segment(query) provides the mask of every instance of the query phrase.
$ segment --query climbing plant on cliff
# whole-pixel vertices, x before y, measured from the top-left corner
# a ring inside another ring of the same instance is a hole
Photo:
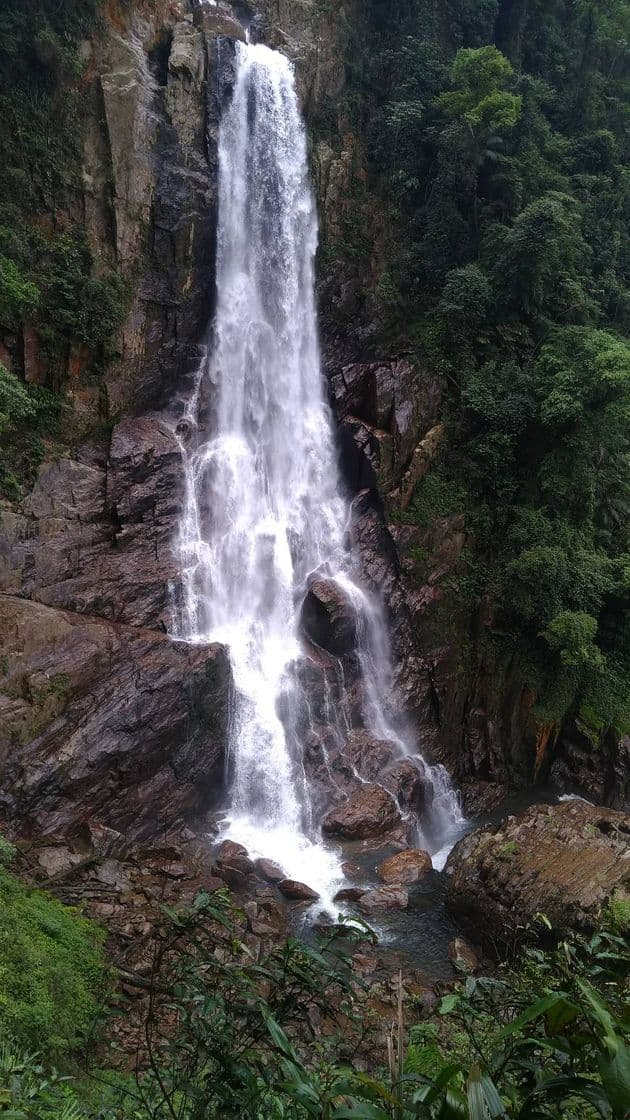
[[[629,7],[624,3],[511,3],[507,0],[453,0],[439,7],[427,0],[370,1],[362,68],[353,74],[365,122],[371,116],[369,147],[374,190],[390,201],[387,259],[389,298],[380,302],[380,338],[411,351],[446,377],[447,441],[430,475],[418,486],[405,517],[430,510],[431,494],[451,490],[453,513],[465,511],[475,580],[460,580],[460,606],[473,611],[480,597],[494,605],[489,639],[511,664],[516,656],[523,676],[537,693],[539,719],[556,723],[577,712],[593,728],[630,726],[630,587],[628,580],[630,489],[630,131]]]

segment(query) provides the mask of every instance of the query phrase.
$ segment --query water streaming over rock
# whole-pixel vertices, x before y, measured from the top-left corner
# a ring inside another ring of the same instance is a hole
[[[363,723],[380,738],[398,741],[401,755],[408,750],[387,716],[384,698],[389,682],[388,643],[380,608],[356,583],[348,535],[349,506],[340,489],[333,429],[320,369],[314,289],[317,218],[308,176],[305,133],[299,114],[291,62],[263,45],[238,44],[235,90],[221,122],[219,157],[219,212],[216,321],[213,343],[187,411],[188,438],[182,444],[187,486],[180,541],[184,582],[184,616],[179,632],[191,642],[223,642],[229,647],[235,687],[229,762],[230,804],[225,834],[246,844],[250,850],[278,860],[289,875],[306,881],[327,895],[339,876],[337,854],[321,842],[318,811],[304,767],[304,731],[309,719],[309,700],[300,671],[305,657],[300,630],[300,610],[311,578],[334,579],[355,607],[360,623],[357,640],[362,679]],[[433,811],[454,819],[458,811],[450,787],[439,774],[443,803]],[[338,734],[344,735],[344,715],[332,704]],[[211,435],[204,441],[200,419],[203,413]]]

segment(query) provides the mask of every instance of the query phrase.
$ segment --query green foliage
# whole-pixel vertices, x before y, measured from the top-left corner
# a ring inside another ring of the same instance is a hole
[[[24,384],[0,363],[0,434],[10,429],[16,429],[25,422],[33,419],[35,414],[35,406]]]
[[[455,89],[443,93],[436,99],[436,105],[447,118],[463,121],[472,129],[481,129],[492,135],[513,127],[519,119],[522,102],[521,97],[505,91],[505,87],[513,80],[514,74],[511,64],[493,44],[477,49],[459,49],[450,69],[450,79]]]
[[[623,1120],[629,1086],[628,1049],[629,1024],[624,1009],[630,958],[626,939],[604,929],[588,939],[576,936],[550,951],[528,949],[517,968],[503,968],[495,978],[468,978],[443,997],[439,1015],[410,1027],[406,1051],[403,1003],[391,1038],[389,1077],[356,1069],[353,1048],[365,1027],[362,994],[352,975],[349,957],[329,938],[310,946],[292,939],[255,958],[242,943],[229,899],[221,893],[199,896],[191,908],[167,911],[156,947],[145,1030],[146,1053],[139,1055],[135,1079],[100,1071],[93,1082],[64,1080],[10,1040],[0,1047],[0,1114],[11,1120],[204,1120],[474,1120],[502,1117],[506,1120],[567,1120],[596,1114],[607,1120]],[[346,929],[344,941],[352,952],[359,934]]]
[[[24,314],[33,310],[37,304],[39,296],[39,290],[35,284],[26,279],[16,262],[7,257],[0,256],[0,324],[10,328],[15,326]]]
[[[452,590],[455,611],[474,604],[474,598],[495,603],[494,620],[537,698],[537,710],[558,723],[586,704],[599,727],[630,725],[630,585],[626,577],[630,540],[630,175],[630,67],[627,53],[628,9],[622,3],[486,4],[472,0],[451,0],[438,11],[426,0],[400,0],[387,6],[372,0],[368,14],[373,35],[361,91],[374,121],[369,152],[377,189],[389,203],[392,229],[386,271],[396,279],[397,301],[388,306],[383,336],[432,363],[447,387],[448,431],[439,462],[419,484],[408,510],[392,514],[430,529],[432,518],[466,511],[474,586],[462,578]],[[433,323],[430,349],[423,345],[428,323]],[[456,487],[451,501],[441,492]]]
[[[447,273],[439,306],[440,313],[446,317],[451,328],[456,324],[469,329],[483,323],[493,299],[492,287],[488,278],[477,264],[470,264]]]
[[[343,1069],[326,1065],[324,1039],[315,1040],[313,1017],[323,1016],[333,1026],[338,1015],[347,1014],[346,1026],[352,1026],[351,958],[329,938],[312,947],[293,938],[270,949],[257,961],[240,940],[228,897],[200,894],[191,908],[168,912],[169,928],[157,951],[154,966],[155,988],[145,1029],[150,1069],[125,1098],[143,1118],[195,1120],[204,1116],[238,1120],[265,1120],[271,1118],[333,1117],[333,1103],[346,1087],[350,1094],[354,1084]],[[163,1015],[166,1009],[176,1016],[177,1030],[174,1035]],[[343,1046],[341,1034],[330,1034],[328,1051]],[[348,926],[346,943],[350,948],[359,938]]]
[[[598,624],[595,618],[584,612],[575,612],[565,610],[556,615],[547,626],[543,635],[552,650],[559,653],[562,664],[573,667],[601,669],[604,665],[604,659],[595,642]]]
[[[440,1033],[428,1037],[426,1087],[411,1099],[431,1101],[424,1117],[451,1115],[442,1111],[449,1103],[462,1118],[498,1116],[509,1118],[563,1118],[594,1115],[623,1120],[630,1097],[630,1027],[624,1009],[629,961],[627,942],[613,933],[601,931],[589,939],[574,937],[550,953],[530,948],[516,969],[506,969],[496,978],[471,978],[442,1000]],[[424,1055],[413,1042],[412,1065],[421,1070]]]
[[[0,1032],[12,1035],[19,1045],[40,1050],[48,1056],[66,1056],[79,1048],[93,1028],[105,986],[105,968],[102,952],[103,932],[76,912],[41,892],[27,888],[0,866]]]
[[[62,403],[59,396],[40,386],[27,386],[0,363],[0,434],[3,438],[0,450],[0,496],[11,499],[20,498],[24,484],[31,484],[34,480],[36,470],[44,454],[44,447],[41,436],[54,434],[58,426]]]
[[[0,834],[0,866],[5,867],[9,865],[15,856],[16,852],[16,847]]]
[[[491,264],[495,287],[526,315],[580,319],[588,318],[595,308],[584,289],[581,278],[586,270],[589,250],[582,233],[582,210],[574,198],[557,192],[549,192],[530,203],[519,213],[511,227],[491,226],[481,247],[482,254]]]
[[[8,1120],[88,1120],[88,1113],[68,1078],[59,1075],[56,1070],[45,1068],[38,1054],[24,1051],[12,1040],[5,1037],[0,1042],[0,1115]]]
[[[630,932],[630,898],[619,895],[614,895],[610,902],[610,913],[609,918],[612,929],[621,936],[627,936]]]

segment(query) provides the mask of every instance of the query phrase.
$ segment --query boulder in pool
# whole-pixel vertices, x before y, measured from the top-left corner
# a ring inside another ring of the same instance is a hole
[[[383,836],[397,828],[402,823],[401,816],[393,796],[380,786],[373,784],[365,784],[346,800],[332,808],[326,815],[322,823],[322,830],[325,835],[355,840]]]
[[[425,876],[432,868],[432,860],[428,852],[418,849],[408,849],[397,853],[389,857],[380,863],[377,870],[380,878],[386,883],[398,883],[407,884],[414,883]]]
[[[380,910],[406,909],[408,905],[408,892],[402,884],[398,883],[375,888],[367,891],[362,895],[357,904],[360,910],[366,914],[371,914]]]
[[[259,876],[271,883],[277,884],[286,878],[285,873],[279,865],[272,860],[264,858],[258,858],[255,865]]]

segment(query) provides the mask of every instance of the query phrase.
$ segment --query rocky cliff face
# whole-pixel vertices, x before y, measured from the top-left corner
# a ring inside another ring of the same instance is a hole
[[[96,814],[105,824],[145,836],[208,808],[222,783],[228,713],[229,670],[223,649],[192,650],[166,638],[172,587],[177,578],[176,525],[182,486],[180,455],[173,427],[206,342],[213,302],[217,130],[221,101],[229,89],[233,49],[222,33],[237,27],[177,4],[137,5],[124,20],[110,7],[106,32],[84,48],[89,60],[89,111],[84,154],[84,225],[96,258],[115,261],[132,295],[113,359],[96,393],[67,378],[76,413],[97,421],[104,392],[112,434],[89,439],[42,466],[33,490],[23,502],[3,509],[0,536],[0,579],[3,640],[2,671],[4,812],[21,826],[63,831]]]
[[[389,493],[403,510],[416,481],[426,472],[441,443],[440,377],[377,348],[366,319],[351,327],[358,291],[374,285],[385,218],[370,207],[361,139],[352,129],[342,96],[350,29],[361,25],[360,4],[351,0],[332,7],[318,1],[261,0],[260,5],[136,0],[123,14],[115,3],[105,5],[106,30],[83,48],[88,67],[85,94],[89,107],[83,159],[82,221],[97,267],[113,262],[127,283],[130,304],[111,359],[98,386],[83,375],[80,353],[69,355],[65,387],[85,437],[45,460],[31,493],[21,502],[4,504],[0,534],[1,673],[3,813],[21,829],[67,830],[95,815],[106,825],[146,836],[204,812],[222,786],[229,701],[229,669],[222,649],[191,650],[166,637],[177,592],[177,520],[183,483],[176,428],[195,370],[208,342],[214,299],[218,120],[232,81],[233,43],[249,20],[257,33],[295,58],[305,112],[313,133],[312,159],[326,245],[333,244],[348,214],[358,209],[374,243],[371,259],[355,267],[346,260],[325,269],[321,295],[326,362],[346,484],[354,499],[354,527],[367,581],[378,588],[389,608],[399,689],[425,752],[448,763],[476,803],[496,796],[496,783],[529,782],[544,761],[545,745],[531,716],[532,698],[517,677],[478,653],[477,635],[449,613],[449,588],[466,545],[466,525],[447,518],[425,531],[386,522],[381,498]],[[573,737],[553,769],[559,783],[599,783],[602,799],[621,803],[622,746],[610,743],[605,763],[584,761],[584,744]]]

